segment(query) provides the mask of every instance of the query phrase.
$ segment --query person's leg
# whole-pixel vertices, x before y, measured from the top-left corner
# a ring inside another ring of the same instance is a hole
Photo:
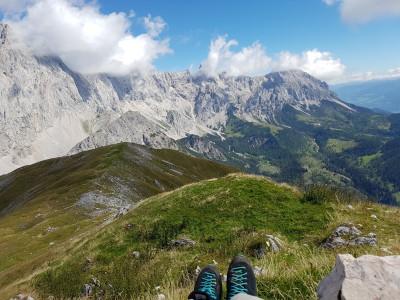
[[[221,300],[222,296],[222,283],[220,274],[214,265],[207,265],[199,274],[195,284],[194,291],[189,294],[188,299],[199,300]]]
[[[231,262],[228,270],[227,285],[227,300],[233,300],[236,295],[238,295],[239,298],[247,295],[256,296],[257,294],[256,282],[254,273],[249,261],[248,262],[247,258],[241,255],[237,255]],[[239,296],[238,294],[244,294],[242,295]]]

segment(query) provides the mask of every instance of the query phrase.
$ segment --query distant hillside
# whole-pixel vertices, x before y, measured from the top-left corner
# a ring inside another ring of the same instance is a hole
[[[304,193],[287,185],[280,185],[261,177],[241,175],[232,175],[223,178],[195,183],[171,192],[152,197],[142,202],[128,213],[88,236],[61,245],[55,231],[48,234],[55,243],[52,249],[53,253],[59,249],[65,250],[68,254],[63,260],[58,256],[50,257],[46,266],[36,271],[36,276],[19,286],[18,291],[33,295],[42,300],[52,295],[57,299],[79,297],[85,284],[91,284],[92,296],[100,296],[104,299],[157,299],[157,293],[164,293],[170,300],[186,299],[195,282],[197,265],[201,268],[210,263],[216,264],[220,271],[225,275],[231,257],[239,253],[245,254],[259,270],[257,281],[260,296],[264,299],[316,299],[317,282],[332,270],[337,254],[345,252],[357,256],[365,254],[388,255],[381,248],[385,248],[395,254],[400,254],[400,247],[396,240],[399,226],[398,209],[360,201],[353,195],[343,190],[317,186]],[[321,248],[322,243],[340,224],[351,222],[365,235],[371,232],[376,233],[378,246],[342,246],[331,249]],[[279,252],[272,251],[271,244],[266,245],[271,235],[278,238],[281,244]],[[194,245],[171,247],[172,240],[180,240],[184,238],[192,240]],[[260,258],[259,249],[261,244],[265,255]],[[31,269],[29,260],[23,267]],[[48,244],[42,251],[50,251]],[[355,209],[346,207],[350,202]],[[375,214],[378,219],[370,218],[371,214]]]
[[[186,184],[206,179],[220,177],[240,170],[203,159],[195,158],[173,150],[158,150],[139,145],[123,143],[80,153],[73,156],[48,160],[16,170],[9,174],[0,177],[0,258],[0,289],[5,289],[7,285],[27,275],[32,275],[43,262],[61,255],[65,249],[61,245],[69,245],[71,239],[76,241],[103,226],[136,205],[142,200],[159,193],[170,191]],[[0,291],[1,298],[5,295]]]
[[[349,103],[372,109],[380,113],[400,113],[400,79],[384,79],[382,80],[374,80],[363,82],[356,82],[331,86],[332,90],[338,94],[339,98]]]

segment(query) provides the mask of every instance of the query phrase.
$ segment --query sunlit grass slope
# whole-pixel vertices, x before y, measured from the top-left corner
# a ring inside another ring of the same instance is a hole
[[[85,283],[90,283],[92,276],[100,280],[100,287],[95,287],[93,293],[99,293],[105,298],[132,299],[156,299],[158,292],[166,295],[168,299],[186,299],[194,283],[196,267],[217,262],[221,272],[226,273],[230,258],[239,253],[247,255],[253,264],[264,269],[264,273],[257,278],[260,297],[267,299],[315,299],[318,281],[332,270],[338,253],[350,253],[356,256],[368,253],[379,255],[387,254],[378,249],[383,246],[396,254],[400,253],[399,233],[400,217],[398,209],[358,201],[353,195],[331,188],[315,187],[305,194],[287,185],[279,185],[264,178],[245,175],[231,175],[223,178],[195,183],[176,190],[149,198],[127,214],[73,248],[65,258],[57,260],[44,272],[34,278],[31,283],[36,294],[42,297],[71,298],[79,296]],[[378,247],[342,247],[329,250],[321,248],[321,241],[330,235],[337,226],[346,222],[361,224],[363,233],[376,232],[378,240]],[[261,233],[277,236],[283,241],[283,248],[281,252],[268,253],[262,258],[257,258],[257,246],[264,241]],[[192,247],[170,248],[171,239],[189,238],[197,243]],[[354,211],[345,207],[347,202],[352,202]],[[371,213],[378,215],[378,219],[370,218]],[[133,251],[139,251],[139,256],[134,255]],[[155,290],[157,286],[161,287],[160,291]],[[87,263],[88,257],[93,262]]]
[[[117,212],[120,207],[110,207],[113,203],[107,203],[108,199],[123,199],[128,205],[162,192],[172,190],[186,184],[210,178],[220,177],[239,170],[206,160],[194,158],[176,151],[167,149],[157,150],[137,145],[124,143],[96,149],[68,157],[53,159],[19,169],[0,178],[0,297],[15,296],[15,285],[28,279],[46,268],[46,263],[63,256],[72,247],[87,235],[91,235],[102,226],[104,220]],[[83,194],[94,192],[92,198],[102,197],[102,203],[85,203],[76,206]]]

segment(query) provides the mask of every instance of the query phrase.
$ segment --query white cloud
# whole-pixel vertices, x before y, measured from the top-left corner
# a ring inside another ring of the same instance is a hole
[[[337,2],[341,0],[321,0],[324,2],[329,5],[332,5]]]
[[[144,20],[145,28],[146,28],[149,35],[153,37],[157,37],[164,29],[166,25],[166,24],[160,16],[159,18],[159,16],[152,19],[150,14],[148,16],[144,18]]]
[[[340,9],[342,18],[345,22],[352,23],[366,23],[374,19],[380,18],[400,16],[400,0],[321,0],[330,5],[340,1]]]
[[[294,69],[298,69],[302,70],[319,79],[330,82],[336,80],[342,76],[344,72],[346,67],[341,63],[340,59],[335,59],[330,52],[320,52],[317,48],[309,51],[304,51],[301,56],[297,54],[293,54],[287,51],[283,51],[278,54],[278,59],[273,62],[272,68],[274,71],[278,71]]]
[[[129,32],[130,23],[129,17],[133,17],[133,10],[128,17],[123,13],[112,13],[108,15],[101,14],[95,2],[87,3],[83,0],[41,0],[29,1],[25,0],[15,1],[15,6],[7,5],[5,1],[1,0],[0,6],[6,17],[4,21],[9,23],[20,38],[38,55],[55,55],[61,57],[66,64],[75,71],[86,73],[109,73],[120,75],[135,71],[143,71],[152,68],[152,62],[161,55],[171,52],[168,39],[161,40],[157,38],[166,24],[159,16],[153,19],[149,15],[145,20],[145,25],[148,32],[134,37]],[[15,13],[22,13],[22,15],[16,16]]]
[[[395,68],[387,70],[386,72],[380,73],[374,73],[370,71],[360,73],[348,74],[345,75],[338,79],[335,83],[342,83],[358,81],[378,80],[381,79],[390,79],[399,78],[400,76],[400,66],[399,68]]]
[[[242,75],[253,75],[261,72],[265,72],[270,66],[271,62],[271,58],[267,56],[264,48],[257,42],[253,43],[251,46],[242,48],[239,52],[233,52],[229,49],[233,46],[237,46],[238,42],[234,40],[227,41],[227,36],[219,36],[217,39],[211,42],[210,50],[207,59],[202,62],[200,72],[205,73],[210,75],[225,72],[229,75],[235,76]]]

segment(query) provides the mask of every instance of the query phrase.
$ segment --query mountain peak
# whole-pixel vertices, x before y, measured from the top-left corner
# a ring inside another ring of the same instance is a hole
[[[9,30],[9,25],[7,24],[0,23],[0,44],[3,45],[6,43]]]

